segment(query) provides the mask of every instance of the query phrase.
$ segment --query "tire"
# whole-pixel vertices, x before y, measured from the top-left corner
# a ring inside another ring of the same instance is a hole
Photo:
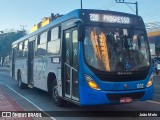
[[[51,95],[54,102],[56,106],[61,107],[64,105],[64,101],[63,100],[58,94],[58,89],[56,80],[55,79],[52,83],[51,91]]]
[[[22,81],[20,72],[18,72],[17,77],[18,82],[18,86],[20,89],[24,89],[26,86]]]

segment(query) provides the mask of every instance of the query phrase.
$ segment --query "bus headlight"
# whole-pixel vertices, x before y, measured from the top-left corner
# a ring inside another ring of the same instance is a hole
[[[90,76],[86,75],[85,74],[85,78],[89,86],[93,89],[97,90],[101,90],[97,84],[96,84],[94,80],[93,82],[93,80]]]
[[[153,74],[151,75],[146,87],[148,87],[152,86],[153,82]]]

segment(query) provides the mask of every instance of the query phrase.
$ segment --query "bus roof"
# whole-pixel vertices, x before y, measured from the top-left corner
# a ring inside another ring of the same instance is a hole
[[[136,18],[139,18],[140,16],[135,15],[127,13],[125,13],[114,11],[99,10],[91,9],[77,9],[75,10],[74,10],[67,14],[57,19],[52,21],[48,24],[45,26],[40,28],[32,33],[29,34],[21,38],[20,39],[13,42],[12,45],[16,44],[35,35],[48,29],[61,23],[73,18],[81,18],[81,13],[89,13],[87,14],[92,13],[102,13],[100,14],[106,13],[111,14],[115,15],[114,14],[118,15],[122,15],[123,17],[123,15]]]

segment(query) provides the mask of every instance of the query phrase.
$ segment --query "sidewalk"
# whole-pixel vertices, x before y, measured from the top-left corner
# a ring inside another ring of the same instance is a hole
[[[2,78],[2,76],[0,78],[1,79],[0,82],[0,120],[52,120],[48,115],[35,106],[30,102],[25,99],[10,88],[4,83],[1,81],[5,80],[5,74]],[[6,73],[6,76],[8,76],[6,72],[3,71],[5,68],[0,67],[0,74],[1,76],[2,74],[1,73]],[[6,117],[8,116],[12,116],[10,117]],[[38,116],[36,115],[37,113],[38,115]],[[43,116],[45,117],[40,117]],[[42,116],[41,114],[42,112]],[[9,115],[8,114],[9,112]]]
[[[0,111],[23,111],[23,109],[14,101],[4,92],[2,88],[0,88]]]
[[[9,96],[8,95],[1,87],[0,85],[0,108],[1,114],[0,112],[1,116],[2,116],[2,112],[9,111],[24,111],[24,109],[23,109]],[[6,117],[1,117],[0,120],[33,120],[33,118],[17,118],[19,117],[14,118]]]

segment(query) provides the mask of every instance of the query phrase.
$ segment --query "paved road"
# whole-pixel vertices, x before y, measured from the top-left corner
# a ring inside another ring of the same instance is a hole
[[[93,106],[83,107],[77,106],[73,104],[69,103],[66,106],[66,107],[61,108],[54,105],[53,102],[47,93],[41,90],[37,89],[27,89],[21,90],[18,88],[17,81],[12,79],[11,78],[9,75],[9,70],[0,68],[0,84],[3,84],[4,88],[4,90],[8,91],[9,93],[13,98],[14,99],[18,101],[18,103],[24,105],[22,104],[24,98],[31,102],[31,104],[32,104],[39,109],[47,112],[50,114],[54,114],[49,111],[60,111],[62,112],[58,112],[59,115],[66,114],[66,113],[61,111],[65,111],[84,111],[82,115],[84,116],[82,117],[53,117],[56,118],[58,120],[75,120],[73,119],[80,120],[103,120],[110,119],[114,120],[119,119],[124,119],[129,120],[127,119],[132,119],[147,120],[145,119],[151,120],[153,119],[156,120],[160,119],[157,117],[148,118],[144,117],[134,117],[126,118],[120,117],[122,118],[113,117],[84,117],[87,116],[89,114],[91,115],[89,116],[95,116],[95,114],[100,115],[98,114],[102,115],[98,112],[105,111],[126,111],[125,115],[126,113],[127,115],[127,111],[160,111],[160,77],[156,77],[154,78],[155,92],[153,100],[149,101],[141,102],[134,102],[130,104],[112,105]],[[10,93],[11,91],[18,95],[16,96]],[[88,112],[90,111],[100,111],[95,113],[95,112],[90,113]],[[20,96],[19,101],[17,100],[17,96]],[[72,113],[76,115],[76,112]],[[106,114],[110,114],[107,112],[106,112]]]

